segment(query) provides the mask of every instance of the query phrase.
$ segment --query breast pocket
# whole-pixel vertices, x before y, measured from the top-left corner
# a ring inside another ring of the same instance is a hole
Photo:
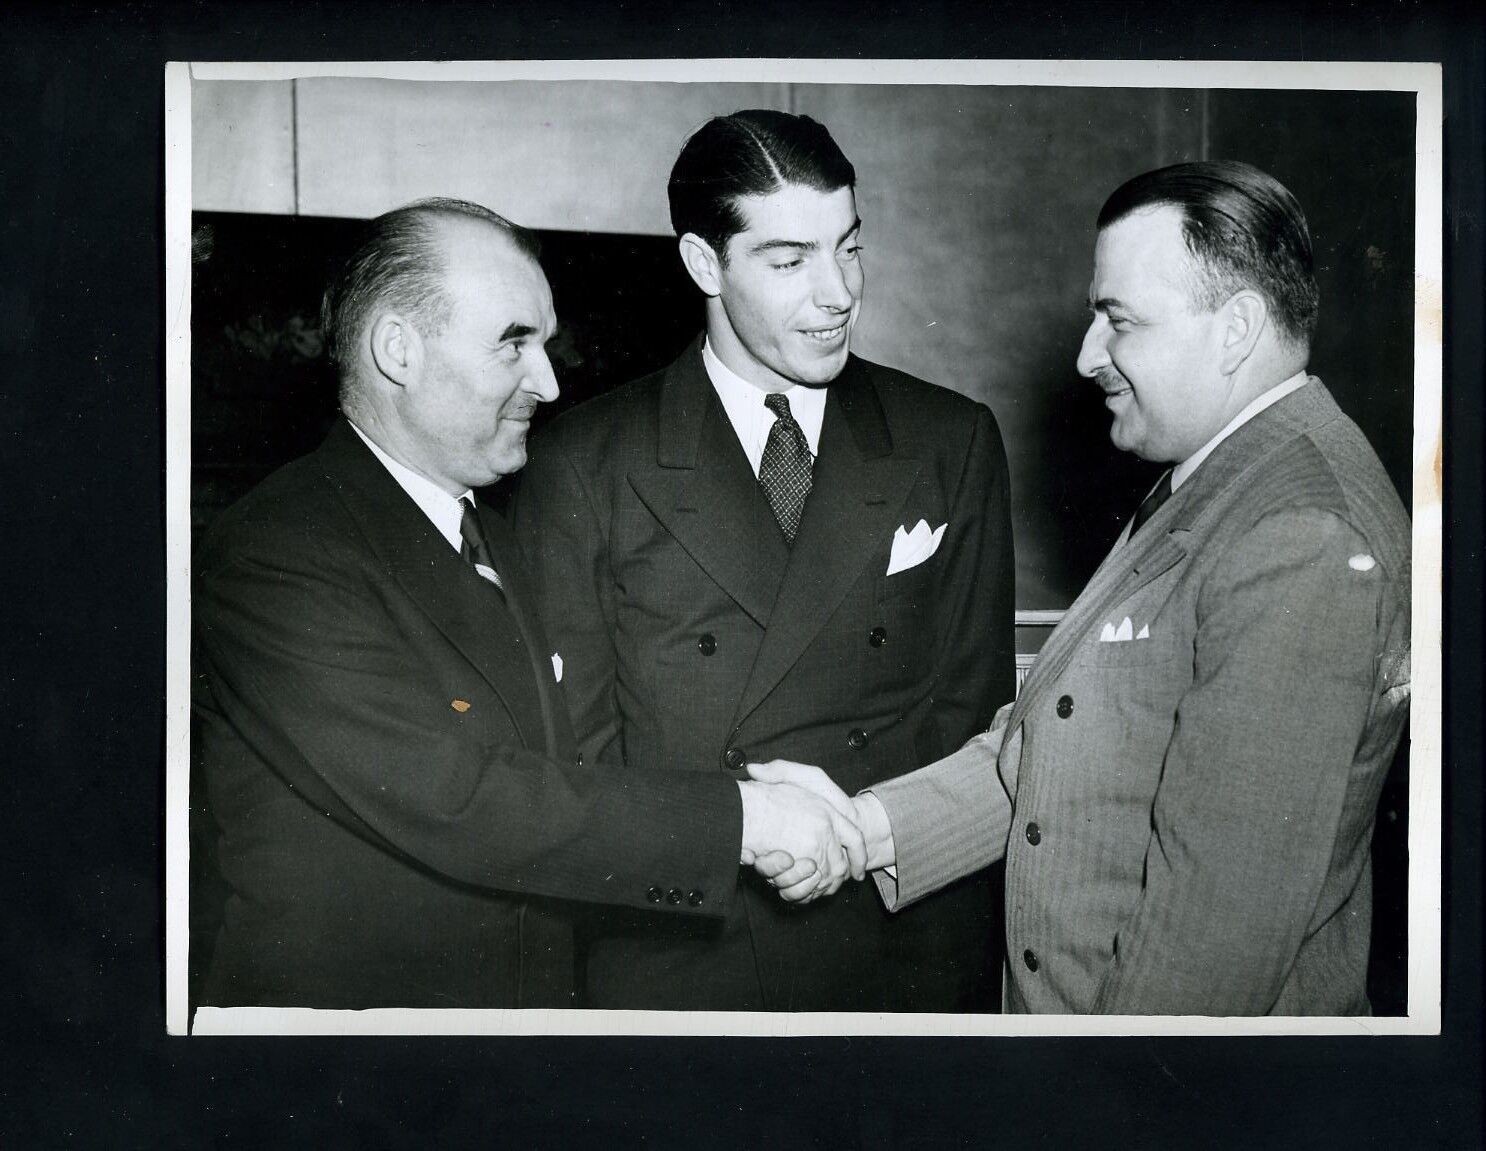
[[[913,567],[883,577],[882,594],[884,603],[901,602],[906,601],[916,605],[926,605],[934,595],[938,568],[936,555]]]
[[[1078,662],[1087,666],[1110,668],[1145,666],[1170,662],[1177,655],[1177,646],[1169,636],[1121,641],[1095,641],[1087,645]]]

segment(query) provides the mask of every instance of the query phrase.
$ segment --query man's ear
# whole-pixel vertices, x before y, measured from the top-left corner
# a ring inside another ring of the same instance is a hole
[[[1266,302],[1259,293],[1245,288],[1233,296],[1223,305],[1223,339],[1219,364],[1222,374],[1231,375],[1250,357],[1268,323],[1268,310]]]
[[[710,244],[695,234],[688,232],[679,239],[679,250],[683,264],[692,280],[706,296],[715,297],[721,294],[721,270],[718,256]]]
[[[423,350],[421,338],[409,319],[396,312],[383,312],[374,319],[368,331],[370,351],[374,362],[380,374],[397,385],[405,387],[415,380],[422,366]]]

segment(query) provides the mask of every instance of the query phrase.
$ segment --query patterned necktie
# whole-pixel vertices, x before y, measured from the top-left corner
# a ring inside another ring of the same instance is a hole
[[[1172,471],[1168,469],[1163,475],[1154,489],[1142,502],[1134,516],[1128,539],[1133,537],[1140,529],[1172,495]]]
[[[788,399],[781,393],[769,393],[764,400],[765,405],[776,417],[768,435],[760,465],[759,480],[766,498],[787,541],[792,543],[800,525],[804,504],[811,488],[813,459],[806,437],[791,413]]]
[[[460,501],[463,509],[460,525],[460,534],[462,538],[461,558],[473,565],[477,573],[503,592],[503,585],[495,567],[473,500],[467,496]]]

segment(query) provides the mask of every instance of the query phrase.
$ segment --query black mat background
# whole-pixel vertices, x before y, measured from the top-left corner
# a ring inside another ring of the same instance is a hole
[[[1054,5],[764,3],[743,14],[714,1],[663,10],[554,4],[11,4],[0,37],[0,184],[5,209],[0,257],[0,630],[5,888],[3,953],[11,973],[0,1055],[0,1145],[17,1147],[660,1146],[854,1147],[1481,1146],[1481,665],[1483,28],[1475,10],[1411,2],[1186,6],[1111,1]],[[166,1038],[163,1003],[163,319],[163,64],[170,59],[412,59],[649,57],[658,55],[1374,59],[1446,61],[1447,433],[1445,1034],[1439,1039],[767,1040],[610,1039],[192,1040]]]

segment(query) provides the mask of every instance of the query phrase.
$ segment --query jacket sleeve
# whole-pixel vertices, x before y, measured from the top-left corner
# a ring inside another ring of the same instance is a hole
[[[615,610],[613,584],[607,573],[607,541],[589,491],[570,457],[549,433],[535,439],[514,502],[513,525],[537,589],[543,623],[565,661],[562,688],[585,761],[623,763],[623,723],[616,696]]]
[[[241,533],[229,546],[206,548],[194,606],[201,662],[213,706],[252,752],[323,813],[377,844],[453,880],[490,889],[652,908],[651,886],[705,893],[701,906],[661,904],[666,914],[724,914],[736,885],[742,806],[733,780],[689,773],[618,772],[552,760],[529,750],[514,737],[492,742],[490,729],[463,725],[443,694],[417,689],[422,671],[387,611],[385,589],[365,557],[343,542],[281,547],[272,531]]]
[[[1274,513],[1259,522],[1219,559],[1198,595],[1193,682],[1180,701],[1153,809],[1144,891],[1132,916],[1117,934],[1114,958],[1097,993],[1094,1011],[1121,1014],[1263,1015],[1274,1004],[1311,924],[1333,854],[1351,849],[1339,837],[1371,825],[1346,811],[1352,762],[1371,707],[1375,650],[1387,577],[1381,566],[1359,562],[1369,551],[1361,536],[1333,512],[1301,508]]]
[[[918,770],[867,788],[882,804],[892,830],[895,856],[895,866],[871,873],[887,910],[897,912],[964,876],[1004,858],[1013,806],[997,772],[997,758],[1005,731],[1004,726],[975,737],[955,753]]]
[[[1012,700],[1015,689],[1015,567],[1007,458],[997,424],[987,407],[976,405],[977,415],[951,510],[951,536],[945,542],[953,547],[943,580],[936,641],[933,720],[938,729],[940,747],[946,751],[959,747],[973,735],[987,730],[998,707]]]

